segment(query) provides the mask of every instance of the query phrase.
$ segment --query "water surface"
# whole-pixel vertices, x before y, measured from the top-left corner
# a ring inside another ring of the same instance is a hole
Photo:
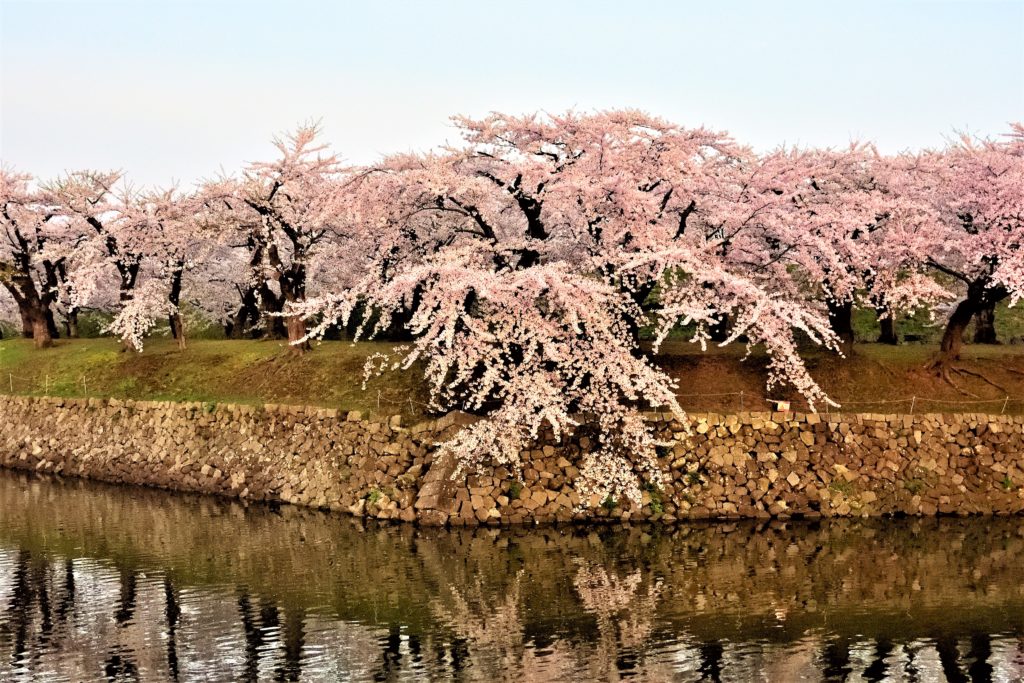
[[[804,680],[1024,681],[1024,518],[839,521],[827,523],[710,524],[701,526],[443,530],[379,525],[292,507],[245,506],[232,501],[0,472],[0,681],[32,681],[491,680],[789,681]]]

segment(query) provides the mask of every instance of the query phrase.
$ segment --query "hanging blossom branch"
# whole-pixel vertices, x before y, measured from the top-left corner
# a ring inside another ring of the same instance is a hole
[[[463,409],[487,412],[487,419],[470,426],[442,446],[442,452],[458,458],[462,469],[492,462],[520,469],[520,452],[548,426],[557,438],[580,423],[580,415],[595,416],[600,424],[599,448],[586,456],[582,469],[586,481],[594,482],[594,492],[606,495],[618,491],[639,500],[641,478],[660,485],[653,440],[636,407],[639,403],[666,408],[682,418],[671,380],[644,358],[631,354],[624,320],[641,316],[633,304],[597,278],[576,275],[560,264],[522,271],[487,272],[473,267],[474,254],[456,251],[429,261],[396,277],[382,288],[309,302],[304,313],[321,321],[311,334],[322,334],[331,324],[348,322],[359,300],[370,295],[379,313],[376,332],[414,296],[420,302],[408,325],[415,339],[400,362],[405,369],[422,360],[435,410]]]
[[[831,329],[826,315],[800,301],[794,301],[777,292],[770,292],[750,280],[700,262],[689,249],[681,246],[647,253],[630,255],[617,270],[622,273],[640,271],[652,272],[662,286],[654,336],[653,348],[656,353],[670,333],[680,325],[695,324],[696,330],[691,340],[705,349],[710,337],[709,328],[725,315],[731,316],[733,322],[730,334],[717,345],[725,346],[746,337],[748,348],[763,346],[769,357],[768,388],[789,383],[804,396],[812,410],[820,403],[837,406],[811,377],[798,353],[795,331],[800,331],[813,343],[840,353],[838,336]]]
[[[159,320],[164,320],[171,316],[179,314],[178,306],[173,304],[168,300],[166,288],[161,280],[155,278],[146,280],[135,289],[135,296],[122,304],[113,320],[102,330],[119,338],[132,349],[141,353],[144,346],[144,340],[156,326]]]

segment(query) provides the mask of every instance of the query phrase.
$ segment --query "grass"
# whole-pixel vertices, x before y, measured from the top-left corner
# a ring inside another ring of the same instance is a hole
[[[904,488],[912,494],[917,495],[921,493],[926,487],[926,483],[921,479],[912,479],[904,481]]]
[[[926,344],[939,344],[943,331],[943,320],[932,321],[926,312],[920,311],[913,315],[898,315],[896,321],[897,334],[903,340]],[[997,338],[1004,344],[1024,344],[1024,313],[1021,306],[1011,308],[1004,302],[996,306],[995,323]],[[864,342],[875,342],[880,334],[880,328],[874,311],[862,308],[854,310],[853,323],[856,340]],[[967,339],[973,338],[974,328],[973,323],[967,333]]]
[[[279,403],[315,405],[383,414],[403,414],[411,419],[422,416],[427,397],[418,369],[388,373],[370,380],[365,391],[361,387],[364,363],[369,354],[392,351],[392,343],[327,341],[302,356],[293,355],[282,341],[194,340],[183,354],[169,338],[150,339],[143,354],[122,351],[113,338],[58,340],[53,348],[37,351],[27,339],[0,339],[0,392],[26,395],[93,396],[148,400],[193,401],[207,403]],[[959,390],[923,368],[937,347],[930,344],[904,344],[899,347],[859,342],[846,358],[813,347],[803,353],[812,376],[846,412],[991,412],[1024,413],[1024,347],[1015,345],[966,345],[961,366],[990,380],[966,374],[957,378]],[[726,412],[772,409],[771,400],[790,400],[794,410],[806,410],[806,403],[792,388],[766,390],[769,359],[757,350],[746,358],[743,346],[711,347],[705,352],[683,340],[666,341],[655,361],[677,380],[679,400],[685,410]]]
[[[852,484],[844,479],[833,479],[829,485],[829,489],[837,493],[840,493],[848,497],[852,496],[854,492],[854,488]]]
[[[218,403],[279,403],[314,405],[387,414],[420,413],[418,404],[427,401],[416,371],[389,373],[369,381],[365,392],[361,387],[365,358],[375,352],[389,352],[393,345],[381,343],[326,342],[301,357],[292,354],[283,342],[257,341],[195,340],[183,354],[170,339],[149,340],[143,353],[123,352],[114,339],[58,340],[53,348],[35,351],[29,340],[7,339],[0,341],[0,391],[7,393],[71,397],[94,396],[144,400],[196,401],[212,405]]]

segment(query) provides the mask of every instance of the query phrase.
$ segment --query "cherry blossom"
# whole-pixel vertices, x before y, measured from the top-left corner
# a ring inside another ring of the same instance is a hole
[[[342,170],[338,158],[317,141],[320,131],[316,124],[307,124],[288,135],[272,141],[280,156],[274,161],[250,163],[240,179],[223,178],[207,184],[201,193],[206,209],[215,215],[221,227],[230,234],[224,241],[246,251],[247,276],[239,286],[241,307],[235,316],[234,329],[239,334],[262,323],[276,335],[281,327],[294,348],[299,350],[305,347],[306,326],[301,317],[285,313],[286,304],[301,303],[306,299],[310,272],[317,272],[325,282],[333,275],[332,269],[323,268],[320,260],[329,251],[328,242],[336,249],[345,241],[345,225],[338,220],[345,214],[336,207],[342,193],[339,187]]]
[[[791,382],[814,404],[828,400],[807,373],[797,353],[797,333],[834,348],[837,341],[824,314],[791,277],[760,253],[755,263],[733,256],[726,240],[770,205],[785,202],[776,195],[744,192],[743,184],[757,166],[757,157],[718,132],[683,129],[642,114],[630,111],[556,117],[491,117],[478,121],[458,119],[467,144],[424,155],[401,155],[357,172],[345,210],[369,262],[362,278],[343,291],[316,298],[292,309],[318,322],[309,336],[321,335],[336,323],[347,323],[365,301],[379,313],[365,323],[362,334],[379,333],[401,318],[413,341],[395,364],[406,369],[418,362],[424,367],[435,410],[466,409],[487,416],[443,444],[442,457],[456,457],[465,468],[493,462],[519,467],[521,451],[547,429],[557,437],[585,421],[598,426],[597,447],[581,461],[584,495],[623,495],[638,502],[643,484],[660,484],[655,439],[642,418],[643,407],[667,410],[682,419],[674,382],[657,367],[641,343],[639,331],[650,324],[657,328],[655,347],[679,323],[696,326],[695,341],[705,343],[709,328],[726,315],[736,322],[725,344],[745,338],[750,345],[763,345],[772,358],[770,383]]]
[[[1014,304],[1024,293],[1021,222],[1024,211],[1024,125],[1012,124],[1010,134],[997,140],[963,139],[945,149],[886,156],[864,142],[833,149],[779,148],[760,155],[719,130],[681,126],[634,110],[456,119],[461,141],[428,152],[391,155],[363,168],[345,168],[311,123],[273,141],[277,157],[203,183],[194,191],[135,191],[121,172],[76,171],[36,187],[32,178],[4,168],[0,174],[0,282],[19,310],[25,332],[43,347],[55,337],[60,315],[72,333],[78,311],[86,305],[115,314],[108,330],[137,351],[163,320],[184,350],[186,309],[223,323],[228,336],[286,337],[294,350],[347,327],[359,339],[377,337],[400,342],[390,356],[370,355],[366,371],[422,370],[434,412],[465,410],[481,417],[442,444],[439,457],[456,459],[459,475],[494,463],[518,470],[522,453],[539,439],[591,428],[595,447],[578,459],[584,501],[623,495],[638,506],[644,486],[661,484],[657,438],[643,418],[647,409],[685,419],[676,395],[701,389],[679,386],[657,363],[664,342],[682,329],[693,344],[741,344],[768,354],[768,387],[789,384],[803,395],[811,410],[833,403],[807,370],[800,354],[810,344],[841,352],[851,347],[853,307],[870,306],[889,327],[895,314],[925,308],[935,313],[957,295],[937,363],[947,374],[968,321],[1005,299]]]
[[[902,156],[899,160],[908,178],[903,190],[909,196],[932,206],[934,221],[913,240],[912,246],[929,267],[958,283],[967,293],[954,309],[944,332],[936,367],[948,375],[950,364],[959,358],[964,330],[977,313],[1006,299],[1015,304],[1024,294],[1024,255],[1020,249],[1024,239],[1024,147],[1021,124],[1015,124],[1006,138],[998,140],[978,140],[965,136],[947,149]]]
[[[58,300],[61,280],[66,270],[66,264],[63,259],[50,256],[48,246],[61,236],[62,226],[53,207],[47,204],[31,187],[32,176],[0,167],[0,282],[14,301],[20,316],[24,335],[33,338],[37,349],[50,345],[57,332],[54,316]]]

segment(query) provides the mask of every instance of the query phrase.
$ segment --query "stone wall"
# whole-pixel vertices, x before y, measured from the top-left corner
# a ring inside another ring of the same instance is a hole
[[[1024,417],[975,414],[872,415],[861,414],[744,413],[735,415],[691,414],[688,426],[654,413],[648,418],[668,444],[659,456],[668,479],[664,489],[647,491],[639,511],[622,500],[581,500],[575,489],[577,456],[591,446],[585,429],[564,443],[545,442],[524,454],[521,478],[500,467],[454,482],[454,463],[434,462],[435,445],[473,418],[456,413],[437,420],[404,427],[400,417],[365,419],[359,414],[319,408],[77,399],[2,397],[0,401],[0,466],[263,501],[278,501],[348,512],[360,516],[438,524],[499,524],[608,519],[659,520],[754,517],[973,514],[1017,514],[1024,511]]]

